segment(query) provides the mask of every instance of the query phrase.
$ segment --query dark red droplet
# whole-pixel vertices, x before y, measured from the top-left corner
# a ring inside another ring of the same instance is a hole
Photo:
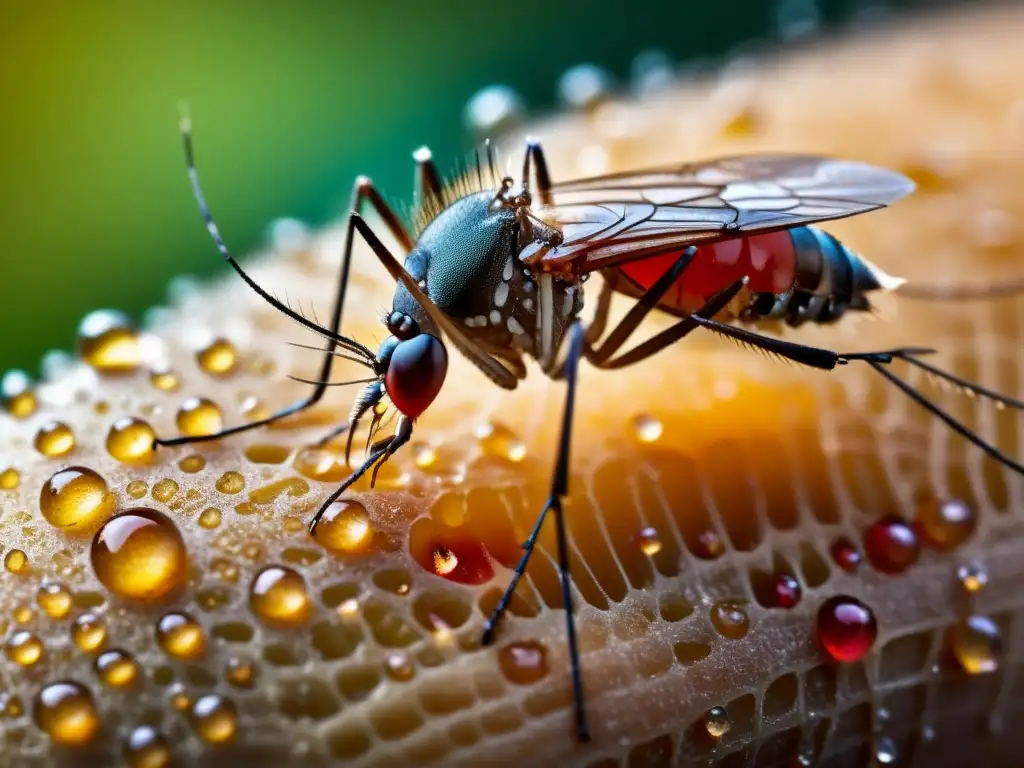
[[[699,558],[704,559],[716,559],[722,555],[724,551],[724,545],[720,537],[712,530],[705,530],[699,534],[696,540],[694,548],[694,555]]]
[[[799,583],[796,578],[789,574],[778,574],[772,585],[772,592],[774,599],[775,606],[778,607],[788,609],[792,608],[798,604],[801,598],[801,588]]]
[[[838,595],[829,599],[820,607],[817,618],[816,633],[819,644],[835,661],[846,662],[857,661],[865,656],[872,647],[877,636],[877,624],[874,614],[868,606],[855,598],[845,595]]]
[[[852,573],[856,571],[862,562],[862,556],[853,541],[845,537],[840,537],[833,542],[830,548],[830,553],[834,562],[838,567],[847,572]]]
[[[867,529],[864,536],[864,548],[868,560],[874,568],[883,573],[896,574],[901,573],[917,561],[920,553],[920,543],[915,529],[900,517],[895,515],[887,515]]]

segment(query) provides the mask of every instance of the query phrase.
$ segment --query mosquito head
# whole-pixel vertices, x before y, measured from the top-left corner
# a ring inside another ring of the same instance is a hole
[[[447,353],[444,345],[438,337],[421,331],[417,321],[408,314],[393,311],[386,319],[386,324],[392,335],[383,341],[377,353],[377,370],[384,375],[384,384],[389,397],[399,411],[412,419],[418,418],[434,400],[442,387],[447,369]]]

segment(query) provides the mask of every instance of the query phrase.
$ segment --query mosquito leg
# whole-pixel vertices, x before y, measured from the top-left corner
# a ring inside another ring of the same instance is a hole
[[[530,171],[532,166],[534,172],[532,176],[536,181],[536,190],[539,202],[543,205],[550,205],[554,202],[551,193],[551,181],[542,147],[538,140],[528,140],[523,169],[522,182],[525,191],[530,189],[531,175]]]
[[[413,155],[417,165],[414,196],[415,205],[421,211],[425,209],[429,210],[440,209],[443,205],[443,189],[440,175],[434,162],[430,150],[424,146],[417,150]]]
[[[606,329],[613,291],[611,282],[607,277],[603,277],[601,291],[598,297],[597,306],[592,320],[586,330],[586,340],[588,344],[596,343]]]

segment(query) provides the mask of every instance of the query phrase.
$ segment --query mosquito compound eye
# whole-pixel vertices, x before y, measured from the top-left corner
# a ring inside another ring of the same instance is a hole
[[[397,338],[401,340],[406,340],[411,339],[420,333],[418,325],[412,317],[406,314],[398,312],[394,312],[388,317],[387,325],[390,332]]]
[[[385,384],[388,394],[398,410],[410,418],[415,419],[431,404],[441,389],[447,370],[447,352],[442,342],[430,334],[420,334],[408,340],[402,341],[393,348],[385,380]]]

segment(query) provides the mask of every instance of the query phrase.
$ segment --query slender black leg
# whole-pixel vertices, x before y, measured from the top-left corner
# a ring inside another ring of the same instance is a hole
[[[522,182],[524,190],[530,190],[531,174],[531,166],[533,170],[532,177],[535,181],[538,200],[543,205],[551,205],[553,201],[551,190],[552,185],[545,157],[540,143],[535,140],[528,140],[527,149],[524,159]]]
[[[601,291],[598,297],[597,306],[592,320],[587,328],[585,337],[588,347],[597,342],[604,333],[607,325],[613,291],[612,284],[607,277],[603,277]]]

